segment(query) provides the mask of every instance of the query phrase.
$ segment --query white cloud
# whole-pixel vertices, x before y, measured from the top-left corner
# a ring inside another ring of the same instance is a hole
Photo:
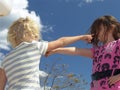
[[[89,4],[95,2],[103,2],[105,0],[57,0],[60,2],[72,3],[76,3],[74,2],[78,3],[77,6],[80,7],[84,5]]]
[[[103,2],[105,0],[83,0],[77,5],[80,7],[86,4],[90,4],[94,2]]]
[[[87,3],[92,3],[94,1],[92,0],[83,0]]]
[[[43,71],[39,71],[40,78],[41,77],[47,77],[49,75],[47,73]]]
[[[54,32],[53,28],[56,26],[54,25],[55,26],[51,25],[44,25],[42,29],[42,32]]]
[[[58,0],[60,3],[60,1],[63,2],[61,1],[70,2],[86,2],[87,3],[97,1],[105,1],[103,0]]]
[[[90,3],[98,1],[102,2],[103,1],[105,0],[82,0],[86,3]]]
[[[28,6],[28,1],[26,0],[21,0],[23,1],[19,0],[11,0],[14,2],[12,2],[14,10],[15,9],[26,9]]]
[[[8,30],[6,29],[1,31],[0,32],[0,48],[7,50],[10,50],[9,46],[8,48],[8,43],[6,39]]]

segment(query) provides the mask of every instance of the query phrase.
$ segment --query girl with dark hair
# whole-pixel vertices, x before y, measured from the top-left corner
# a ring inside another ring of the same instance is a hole
[[[93,46],[93,48],[84,48],[68,47],[55,49],[48,53],[47,54],[46,56],[48,56],[55,53],[66,54],[74,55],[78,55],[92,58],[93,60],[92,75],[91,90],[120,90],[120,24],[115,17],[107,15],[98,18],[94,21],[90,28],[90,32],[88,33],[91,35],[90,39],[92,36],[91,43]]]

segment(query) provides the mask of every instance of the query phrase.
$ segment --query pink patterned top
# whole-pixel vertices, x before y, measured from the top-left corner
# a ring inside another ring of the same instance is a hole
[[[92,49],[93,53],[93,64],[92,73],[104,71],[114,69],[112,70],[119,69],[120,69],[120,38],[119,40],[113,41],[105,45],[97,47],[93,47]],[[109,85],[108,84],[108,78],[103,78],[103,79],[96,81],[93,80],[91,84],[91,90],[104,90],[102,89],[109,90],[118,90],[118,88],[118,86],[120,90],[120,86],[117,84],[116,86],[116,84],[111,86]],[[97,86],[96,84],[97,82]],[[116,87],[117,89],[115,89]],[[120,85],[120,82],[119,83]]]

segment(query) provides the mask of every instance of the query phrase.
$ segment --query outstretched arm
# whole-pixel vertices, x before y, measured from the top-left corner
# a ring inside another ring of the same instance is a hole
[[[73,36],[67,37],[63,37],[54,41],[48,43],[48,48],[47,52],[51,51],[52,50],[57,48],[66,46],[75,42],[81,40],[89,42],[91,42],[92,38],[92,36],[90,35],[80,35],[78,36]]]
[[[6,77],[4,70],[0,68],[0,90],[4,90],[6,83],[7,80]]]
[[[82,48],[70,47],[66,47],[64,48],[58,48],[51,51],[46,54],[46,56],[48,56],[56,53],[61,54],[75,55],[78,55],[87,57],[92,58],[93,54],[92,56],[92,52],[91,49],[86,48]]]

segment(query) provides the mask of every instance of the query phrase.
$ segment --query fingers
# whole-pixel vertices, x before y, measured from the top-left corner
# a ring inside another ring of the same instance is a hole
[[[45,57],[47,57],[53,54],[53,51],[48,51],[47,53],[46,51]]]
[[[115,75],[115,76],[110,77],[108,81],[109,86],[110,85],[114,84],[119,81],[120,81],[120,80],[119,76]]]
[[[92,37],[93,39],[92,35],[87,35],[85,36],[85,40],[87,43],[91,43]]]
[[[48,57],[50,54],[50,52],[46,52],[45,57]]]
[[[110,85],[114,84],[115,83],[115,79],[111,78],[109,78],[108,83]]]

